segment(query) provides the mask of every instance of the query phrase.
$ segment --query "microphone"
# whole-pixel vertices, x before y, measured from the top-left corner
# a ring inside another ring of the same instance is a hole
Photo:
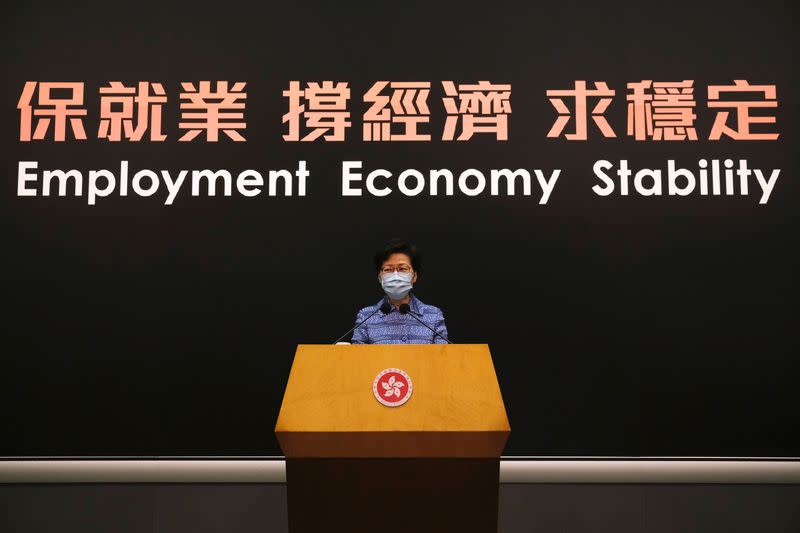
[[[335,341],[331,344],[335,344],[334,345],[340,341],[353,331],[364,323],[379,311],[381,311],[385,314],[389,313],[391,309],[391,306],[388,302],[384,301],[380,307],[379,307],[368,316],[360,322],[357,323],[345,333]]]
[[[415,312],[411,310],[409,304],[405,303],[400,305],[398,310],[402,314],[409,314],[424,326],[428,329],[434,333],[434,335],[438,336],[444,340],[448,343],[452,344],[453,343],[432,328],[427,324],[420,319]]]

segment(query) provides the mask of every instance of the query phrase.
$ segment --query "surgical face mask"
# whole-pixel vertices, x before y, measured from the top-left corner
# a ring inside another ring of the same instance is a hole
[[[401,300],[409,293],[412,287],[413,272],[406,273],[394,272],[393,273],[381,276],[381,285],[384,291],[391,300]]]

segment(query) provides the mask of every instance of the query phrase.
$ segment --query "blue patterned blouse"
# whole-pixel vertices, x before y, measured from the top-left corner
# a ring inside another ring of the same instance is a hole
[[[446,344],[445,340],[435,334],[409,314],[402,314],[392,305],[390,312],[386,314],[379,310],[365,322],[354,330],[351,342],[355,344]],[[442,311],[437,307],[422,303],[412,292],[409,302],[410,311],[416,313],[419,319],[445,338],[449,338],[447,332]],[[379,308],[388,299],[384,297],[374,305],[363,308],[357,314],[356,323],[360,322]]]

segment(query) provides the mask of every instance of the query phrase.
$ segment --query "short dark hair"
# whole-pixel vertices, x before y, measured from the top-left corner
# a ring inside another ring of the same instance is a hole
[[[410,259],[412,267],[417,274],[421,273],[422,265],[421,255],[415,245],[405,240],[396,238],[388,241],[381,250],[375,253],[374,260],[376,271],[380,272],[383,263],[394,253],[402,253],[408,255]]]

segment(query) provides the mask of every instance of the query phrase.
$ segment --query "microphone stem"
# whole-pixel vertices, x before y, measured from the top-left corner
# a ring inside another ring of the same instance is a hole
[[[338,339],[331,344],[335,344],[339,342],[358,327],[364,323],[375,314],[383,308],[379,307],[363,320],[361,322],[357,323]]]
[[[432,328],[418,317],[417,317],[415,312],[408,308],[408,313],[419,322],[424,326],[434,333],[434,335],[440,337],[448,343],[453,344],[451,341],[443,336],[438,332]]]

